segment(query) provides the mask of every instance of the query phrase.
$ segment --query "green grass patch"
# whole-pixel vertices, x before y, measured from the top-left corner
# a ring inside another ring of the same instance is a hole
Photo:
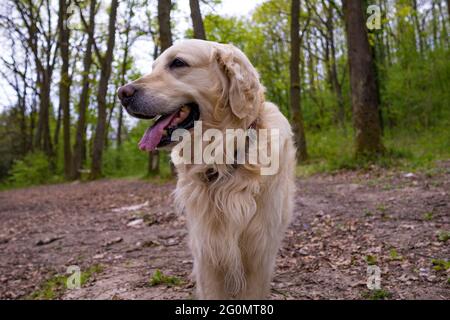
[[[57,299],[62,296],[67,289],[67,281],[70,275],[62,275],[58,274],[53,276],[40,285],[39,289],[30,294],[26,299],[37,300],[52,300]],[[103,266],[99,265],[94,265],[86,270],[81,272],[80,277],[80,285],[82,286],[88,282],[94,275],[103,272]]]
[[[15,161],[9,172],[9,176],[0,183],[0,191],[25,187],[62,182],[63,178],[59,175],[53,172],[51,168],[51,164],[48,158],[42,152],[28,153],[23,159]]]
[[[150,286],[156,286],[162,284],[164,284],[168,286],[178,286],[182,284],[183,282],[181,279],[175,276],[171,276],[163,274],[162,270],[157,269],[152,276],[149,281]]]
[[[404,258],[400,255],[399,254],[395,248],[392,248],[389,253],[390,259],[393,261],[400,261]]]
[[[450,239],[450,231],[439,231],[437,235],[438,240],[445,243],[446,242]]]
[[[51,300],[56,299],[62,295],[66,289],[67,276],[61,275],[56,275],[51,278],[47,280],[41,285],[39,289],[33,292],[29,297],[29,299],[36,300]]]
[[[445,271],[449,269],[450,269],[450,261],[442,259],[432,259],[432,261],[433,269],[436,271]]]
[[[363,212],[365,217],[372,217],[373,215],[373,214],[370,210],[366,209],[365,208]]]
[[[313,174],[333,172],[341,170],[366,170],[375,166],[383,168],[395,168],[407,171],[415,171],[419,170],[434,174],[434,169],[438,160],[450,159],[450,126],[443,125],[430,129],[404,129],[386,130],[383,140],[386,150],[385,154],[374,157],[355,157],[353,146],[353,132],[349,131],[345,135],[341,130],[334,128],[326,129],[316,132],[306,132],[308,146],[309,160],[298,166],[296,172],[298,176],[309,176]]]
[[[365,257],[365,261],[366,261],[368,265],[376,265],[377,263],[377,257],[372,255],[368,255]]]
[[[433,212],[427,212],[423,215],[423,219],[426,221],[431,221],[433,218]]]
[[[388,210],[387,209],[384,204],[379,204],[376,209],[380,212],[383,213],[384,213]]]
[[[367,291],[363,293],[363,297],[364,299],[373,300],[386,300],[391,298],[393,294],[388,291],[383,289],[377,289],[375,290]]]
[[[92,266],[85,271],[81,272],[81,280],[80,278],[81,285],[83,285],[87,283],[95,274],[99,274],[103,272],[104,271],[104,267],[102,265],[98,264]]]

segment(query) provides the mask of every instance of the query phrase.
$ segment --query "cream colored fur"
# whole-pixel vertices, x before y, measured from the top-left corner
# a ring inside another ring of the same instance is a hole
[[[139,90],[145,89],[149,101],[156,101],[170,109],[193,101],[199,104],[203,129],[214,128],[221,130],[232,128],[247,129],[252,123],[256,123],[256,128],[278,129],[280,133],[280,161],[278,174],[270,176],[260,175],[260,165],[177,165],[178,180],[175,195],[177,207],[186,214],[189,233],[189,243],[194,259],[194,274],[196,281],[197,297],[201,299],[261,299],[268,298],[277,253],[290,220],[293,207],[295,159],[295,149],[293,144],[291,128],[287,120],[275,105],[264,101],[264,89],[254,68],[242,52],[233,46],[197,40],[186,40],[175,45],[164,52],[155,62],[152,73],[134,82]],[[188,62],[189,67],[178,70],[168,70],[167,66],[177,56]],[[214,179],[207,179],[207,171],[216,173]]]

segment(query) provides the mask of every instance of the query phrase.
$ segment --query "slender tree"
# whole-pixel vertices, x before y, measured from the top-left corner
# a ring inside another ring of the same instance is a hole
[[[67,21],[69,17],[68,6],[69,1],[65,0],[59,0],[59,17],[58,21],[60,54],[62,63],[60,71],[61,78],[59,88],[59,108],[63,113],[63,125],[64,159],[64,173],[66,178],[69,179],[71,174],[71,163],[72,161],[70,139],[70,91],[71,79],[69,75],[69,58],[70,60],[69,46],[70,30],[67,25]]]
[[[56,123],[53,135],[53,146],[57,148],[57,147],[59,144],[59,138],[61,129],[62,115],[62,106],[60,103],[58,106],[56,119]]]
[[[199,2],[198,0],[189,0],[190,5],[191,17],[193,25],[194,36],[195,37],[193,38],[206,40],[206,35],[205,31],[202,17]]]
[[[446,0],[448,15],[447,19],[448,18],[450,21],[450,0]]]
[[[106,124],[106,98],[108,86],[108,82],[111,74],[111,67],[113,59],[113,51],[115,43],[116,23],[118,0],[112,0],[110,10],[110,14],[108,28],[108,36],[106,52],[103,56],[94,42],[94,47],[96,54],[101,66],[101,71],[97,94],[97,102],[98,106],[97,113],[97,122],[93,145],[92,158],[92,162],[90,176],[91,179],[96,179],[102,176],[102,159],[105,140]]]
[[[168,48],[172,45],[172,37],[170,17],[171,9],[172,5],[171,0],[158,0],[158,8],[157,6],[158,14],[159,36],[159,43],[160,53],[164,52]],[[154,175],[159,173],[160,167],[160,154],[158,150],[149,152],[148,171],[148,175]]]
[[[336,60],[336,49],[334,33],[334,28],[335,24],[334,21],[335,17],[334,10],[334,6],[330,4],[326,5],[324,0],[322,0],[322,4],[327,11],[326,27],[327,31],[327,42],[329,46],[329,74],[331,86],[335,95],[337,104],[337,108],[335,116],[337,122],[341,128],[345,130],[345,111],[344,102],[341,85],[338,79],[338,76]]]
[[[172,46],[172,37],[170,17],[171,9],[172,5],[171,0],[158,0],[158,21],[159,27],[160,45],[161,53],[163,52],[171,46]]]
[[[355,149],[356,155],[372,155],[382,153],[384,149],[382,143],[378,107],[377,89],[373,61],[367,34],[361,1],[343,0],[348,48],[348,53],[353,114],[353,118],[355,133]]]
[[[300,70],[299,72],[300,54],[299,15],[300,11],[300,0],[292,0],[291,5],[291,49],[290,72],[290,102],[293,125],[293,129],[297,148],[297,161],[304,161],[308,158],[306,140],[304,132],[303,116],[302,114],[300,94]]]
[[[51,103],[50,94],[52,79],[59,48],[55,30],[53,26],[51,10],[51,4],[49,0],[38,1],[36,4],[31,1],[24,1],[14,0],[13,2],[18,12],[24,26],[25,32],[19,28],[14,23],[14,27],[21,36],[20,41],[23,41],[29,49],[33,57],[37,75],[36,87],[38,91],[39,100],[38,119],[34,142],[34,146],[39,150],[44,151],[48,157],[53,158],[53,148],[50,131],[50,115]],[[41,14],[41,10],[45,12],[45,16]]]
[[[96,12],[96,0],[89,0],[89,14],[88,23],[84,18],[82,8],[79,7],[80,16],[83,23],[84,29],[87,34],[87,39],[85,51],[83,59],[83,70],[81,84],[82,87],[80,97],[78,104],[78,119],[76,129],[75,141],[73,149],[72,170],[71,179],[79,179],[81,175],[82,164],[86,147],[86,116],[89,100],[89,91],[90,83],[89,78],[92,62],[92,51],[94,43],[95,20]]]
[[[20,129],[20,155],[23,156],[32,148],[32,131],[28,135],[27,128],[27,99],[30,87],[34,85],[28,77],[30,62],[28,55],[26,54],[23,61],[18,60],[15,55],[11,55],[9,62],[5,57],[0,58],[7,70],[0,70],[0,73],[3,78],[16,93],[17,101],[16,106],[13,108],[18,110],[17,111],[20,123],[19,125]],[[9,33],[8,36],[11,43],[11,48],[15,51],[17,47],[13,34]],[[25,52],[28,53],[28,49],[25,45]]]
[[[132,0],[128,2],[128,6],[127,15],[128,19],[125,25],[125,28],[123,32],[124,37],[123,52],[123,56],[121,64],[120,77],[120,85],[122,86],[125,84],[126,78],[127,67],[129,59],[130,38],[131,26],[131,19],[134,15],[134,10],[135,2],[136,1]],[[117,144],[119,148],[122,143],[122,136],[123,114],[123,108],[120,108],[119,111],[118,121],[117,136]]]

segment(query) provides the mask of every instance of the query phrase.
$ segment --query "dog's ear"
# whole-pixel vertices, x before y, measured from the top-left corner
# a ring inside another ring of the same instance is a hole
[[[247,117],[253,113],[257,113],[264,100],[264,89],[259,80],[259,75],[246,56],[237,48],[231,45],[219,45],[216,49],[215,54],[215,58],[224,76],[223,78],[221,102],[222,107],[229,105],[234,115],[240,119]]]

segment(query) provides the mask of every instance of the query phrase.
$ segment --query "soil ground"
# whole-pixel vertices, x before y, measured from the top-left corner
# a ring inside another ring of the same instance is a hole
[[[351,299],[374,298],[403,299],[450,299],[450,269],[445,264],[450,258],[450,162],[446,162],[433,171],[411,174],[374,168],[364,172],[342,172],[337,174],[318,175],[298,180],[295,213],[278,256],[271,294],[271,299]],[[194,284],[190,276],[192,261],[187,244],[185,217],[174,212],[171,194],[175,183],[154,184],[141,180],[122,179],[43,186],[0,192],[0,299],[41,298],[43,290],[50,289],[55,275],[64,275],[69,265],[77,265],[83,270],[93,270],[77,290],[59,290],[50,298],[71,299],[193,299]],[[367,289],[368,265],[376,265],[381,271],[381,290],[374,292]],[[157,269],[165,275],[177,277],[182,283],[151,285],[150,280]]]

